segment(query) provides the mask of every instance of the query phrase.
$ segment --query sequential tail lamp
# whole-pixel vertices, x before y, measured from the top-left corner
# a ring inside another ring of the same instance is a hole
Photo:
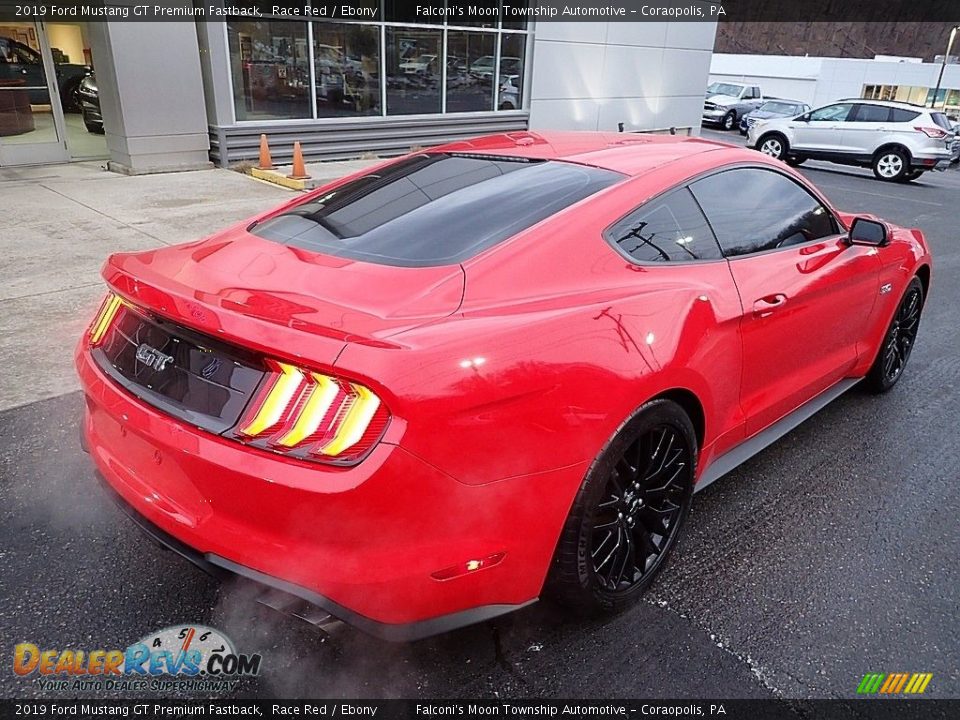
[[[89,334],[89,342],[91,346],[96,346],[100,344],[114,319],[119,309],[124,305],[124,301],[117,294],[110,292],[105,298],[90,327]]]
[[[251,445],[302,459],[335,464],[349,465],[358,462],[380,438],[389,419],[389,413],[376,394],[362,385],[271,359],[266,361],[268,370],[260,391],[242,417],[236,433],[237,438]]]

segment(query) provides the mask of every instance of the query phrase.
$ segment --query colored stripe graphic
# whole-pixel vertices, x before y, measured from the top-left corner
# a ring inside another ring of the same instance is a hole
[[[932,673],[867,673],[863,677],[856,690],[856,694],[923,694],[932,679]]]

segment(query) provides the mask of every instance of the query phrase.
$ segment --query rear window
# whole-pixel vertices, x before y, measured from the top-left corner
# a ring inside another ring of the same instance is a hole
[[[952,126],[949,120],[945,114],[941,112],[935,112],[931,113],[932,120],[940,127],[948,131],[952,132],[953,130]]]
[[[326,194],[254,226],[250,231],[259,237],[334,256],[396,266],[432,266],[459,263],[545,219],[571,205],[625,178],[613,171],[561,162],[451,153],[417,155],[350,182]]]

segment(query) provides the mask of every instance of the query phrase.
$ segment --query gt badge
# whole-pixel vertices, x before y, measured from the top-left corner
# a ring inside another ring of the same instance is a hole
[[[137,360],[153,368],[158,371],[164,370],[167,364],[173,361],[173,357],[165,354],[158,350],[144,343],[138,346],[135,356]]]

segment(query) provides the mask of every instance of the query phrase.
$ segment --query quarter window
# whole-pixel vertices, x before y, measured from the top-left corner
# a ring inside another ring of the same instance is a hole
[[[720,259],[722,254],[703,214],[687,188],[681,188],[648,202],[610,228],[607,233],[608,239],[637,262],[691,261]]]
[[[831,213],[809,192],[794,181],[774,171],[757,168],[739,168],[718,173],[694,182],[690,188],[707,217],[724,254],[729,257],[777,249],[807,242],[837,234],[838,229]]]
[[[810,115],[810,121],[834,121],[841,122],[846,121],[853,105],[849,103],[842,103],[824,107],[813,111]]]

